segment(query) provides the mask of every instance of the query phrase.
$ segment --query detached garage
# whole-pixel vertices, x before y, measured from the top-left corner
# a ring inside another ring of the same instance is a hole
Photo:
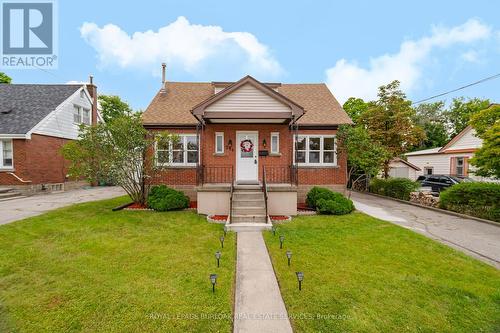
[[[421,169],[413,164],[399,158],[396,158],[391,161],[390,165],[389,176],[395,178],[408,178],[416,181],[417,175],[417,171],[421,171]]]

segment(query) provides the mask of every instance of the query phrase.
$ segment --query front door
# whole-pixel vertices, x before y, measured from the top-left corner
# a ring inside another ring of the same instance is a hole
[[[236,180],[240,183],[258,183],[258,132],[237,132],[237,139],[236,160]]]

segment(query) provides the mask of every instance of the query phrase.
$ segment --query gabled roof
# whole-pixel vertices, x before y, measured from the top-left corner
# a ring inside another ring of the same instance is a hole
[[[53,85],[37,84],[0,84],[0,134],[26,134],[43,119],[63,102],[83,86],[81,85],[57,84]]]
[[[206,82],[166,82],[166,92],[160,89],[143,114],[143,121],[145,125],[153,126],[162,125],[196,125],[198,122],[191,112],[192,109],[214,96],[215,86],[235,84],[223,82],[212,83]],[[304,109],[305,113],[297,122],[301,125],[328,125],[351,124],[351,120],[325,84],[297,84],[261,83],[272,90],[275,89],[280,95]]]
[[[391,161],[396,162],[400,162],[412,168],[417,171],[421,171],[421,169],[417,166],[403,159],[399,158],[395,158]]]
[[[231,84],[217,93],[211,96],[202,102],[192,108],[191,112],[196,116],[203,116],[204,114],[205,108],[217,102],[238,89],[244,85],[249,84],[253,86],[269,96],[275,99],[285,105],[289,107],[293,116],[298,118],[303,115],[304,111],[303,107],[299,105],[265,84],[258,81],[251,76],[247,75],[238,81]]]
[[[443,152],[453,145],[455,143],[461,138],[469,131],[473,129],[472,128],[470,125],[465,128],[458,134],[454,137],[444,146],[439,150],[439,152]]]

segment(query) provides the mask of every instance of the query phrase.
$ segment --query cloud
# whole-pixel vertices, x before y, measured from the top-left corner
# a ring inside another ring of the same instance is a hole
[[[395,54],[386,54],[370,59],[368,68],[364,68],[355,61],[349,61],[345,59],[341,59],[336,62],[335,66],[326,70],[327,82],[328,86],[341,102],[352,96],[373,100],[376,96],[378,87],[391,81],[397,79],[401,82],[401,87],[404,91],[408,92],[417,87],[422,77],[423,65],[430,56],[433,50],[440,48],[448,48],[457,44],[469,44],[490,38],[492,34],[492,29],[473,18],[463,24],[452,28],[440,27],[433,27],[431,35],[415,40],[405,40],[400,46],[399,52]]]
[[[470,50],[461,54],[461,58],[465,61],[474,63],[478,63],[482,61],[480,60],[479,55],[480,57],[479,52],[478,52],[474,50]]]
[[[208,26],[192,24],[184,17],[180,16],[173,22],[155,31],[134,32],[130,35],[114,24],[108,24],[100,27],[94,23],[84,23],[80,28],[81,37],[96,50],[100,67],[110,67],[117,66],[121,68],[147,70],[159,75],[158,67],[161,62],[167,62],[169,67],[176,66],[189,73],[194,73],[204,66],[209,66],[210,62],[217,62],[224,63],[223,59],[240,65],[242,69],[271,76],[278,76],[284,71],[279,63],[271,54],[268,47],[260,42],[255,36],[247,32],[225,32],[220,26]]]

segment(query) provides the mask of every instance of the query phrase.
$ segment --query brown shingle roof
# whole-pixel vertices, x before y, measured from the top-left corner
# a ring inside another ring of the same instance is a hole
[[[159,124],[166,125],[195,125],[197,122],[196,118],[191,114],[191,109],[213,95],[214,91],[214,87],[212,83],[178,82],[168,82],[166,86],[167,91],[165,94],[160,90],[154,98],[143,114],[143,122],[147,125]],[[298,120],[299,124],[323,125],[343,124],[352,122],[325,84],[283,84],[278,88],[278,92],[304,108],[306,113]]]

